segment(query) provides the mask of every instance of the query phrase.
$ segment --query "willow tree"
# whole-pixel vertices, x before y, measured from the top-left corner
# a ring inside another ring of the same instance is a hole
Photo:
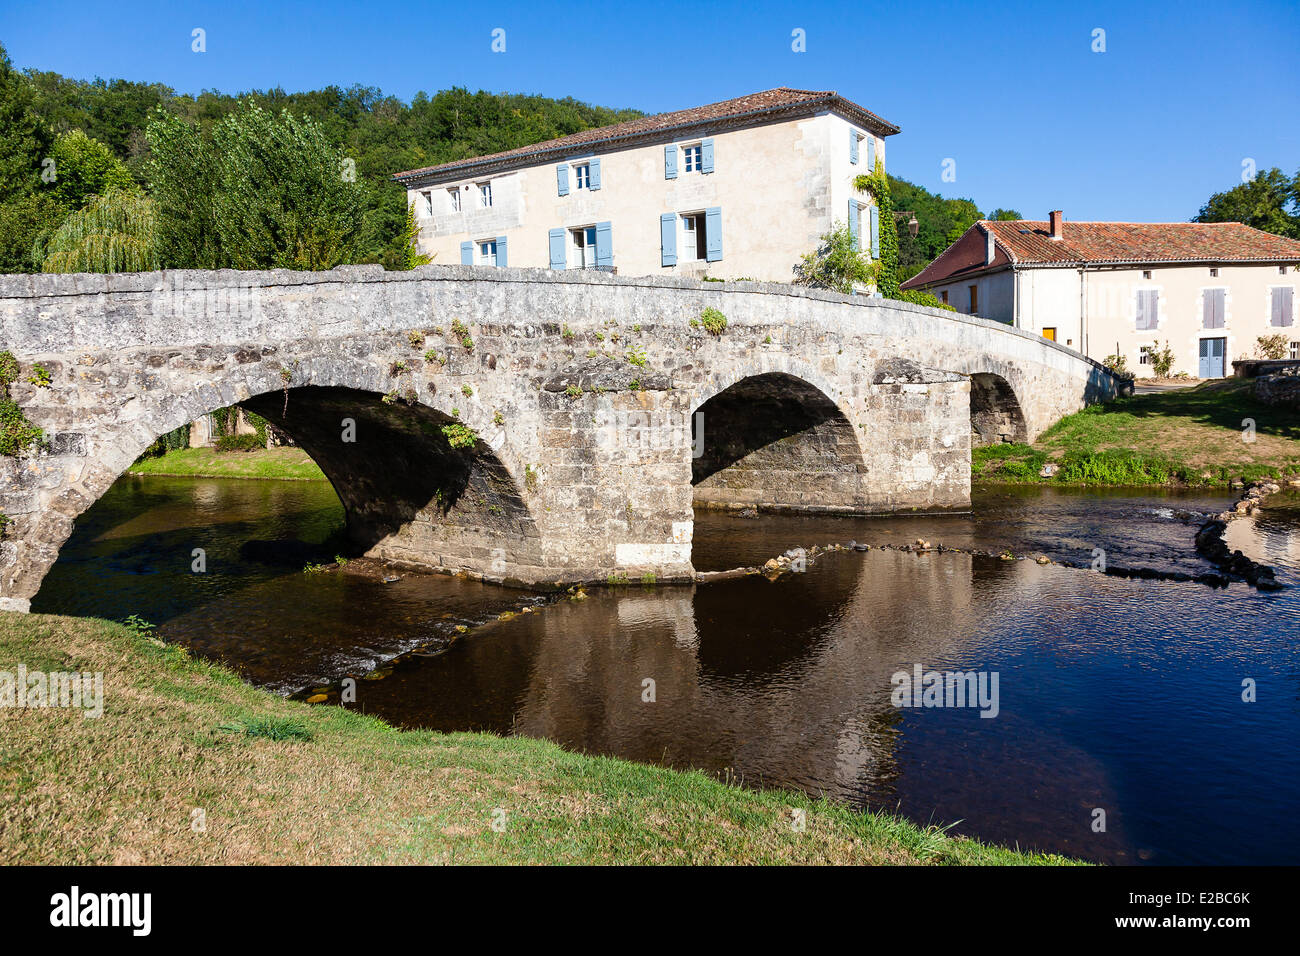
[[[156,238],[157,219],[154,202],[137,190],[113,189],[103,196],[94,196],[86,207],[70,215],[58,229],[48,243],[42,270],[47,273],[102,272],[139,272],[157,270],[159,266]]]

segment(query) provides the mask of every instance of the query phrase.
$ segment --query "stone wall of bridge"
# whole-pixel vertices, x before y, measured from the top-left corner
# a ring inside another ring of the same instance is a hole
[[[765,284],[632,279],[585,273],[428,267],[403,274],[348,266],[328,273],[166,272],[147,275],[0,276],[0,344],[18,356],[24,370],[11,395],[49,438],[41,451],[0,461],[0,508],[12,521],[0,547],[0,602],[19,608],[33,595],[76,520],[157,436],[220,407],[242,402],[287,430],[321,465],[343,499],[357,549],[398,562],[530,585],[653,574],[662,581],[689,577],[693,503],[858,512],[960,508],[969,504],[970,375],[990,375],[1007,384],[1030,438],[1061,415],[1115,391],[1110,375],[1077,353],[994,323],[908,305]],[[725,313],[727,329],[713,336],[697,321],[706,307]],[[25,382],[36,363],[51,372],[49,388]],[[703,420],[700,448],[691,435],[697,412]]]

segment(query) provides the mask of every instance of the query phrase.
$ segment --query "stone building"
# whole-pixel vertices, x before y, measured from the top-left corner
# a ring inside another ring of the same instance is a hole
[[[778,88],[700,107],[642,118],[500,153],[399,173],[394,177],[406,187],[419,225],[419,249],[440,264],[606,270],[624,275],[672,275],[790,281],[795,265],[836,222],[849,224],[862,246],[878,254],[878,213],[871,197],[854,189],[853,180],[885,159],[885,139],[900,129],[834,92]]]
[[[1049,221],[979,221],[920,273],[902,284],[903,288],[929,291],[964,313],[1004,322],[1065,344],[1100,362],[1113,353],[1124,357],[1130,371],[1141,377],[1151,376],[1153,351],[1167,347],[1174,353],[1173,372],[1214,379],[1231,373],[1232,360],[1253,357],[1260,337],[1284,335],[1289,355],[1300,358],[1300,330],[1296,323],[1300,242],[1257,230],[1240,223],[1134,223],[1065,221],[1060,210],[1051,212]]]

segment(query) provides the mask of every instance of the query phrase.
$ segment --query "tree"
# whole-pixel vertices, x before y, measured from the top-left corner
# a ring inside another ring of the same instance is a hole
[[[155,270],[159,267],[156,240],[156,216],[153,202],[136,188],[127,190],[115,189],[102,196],[95,197],[87,207],[71,215],[59,228],[50,241],[42,270],[47,273],[100,272],[138,272]]]
[[[1260,230],[1287,237],[1300,238],[1300,173],[1293,179],[1275,167],[1257,175],[1253,180],[1238,185],[1226,191],[1213,194],[1192,221],[1205,223],[1216,222],[1241,222]]]
[[[364,217],[362,192],[356,181],[354,164],[329,142],[321,126],[309,119],[300,119],[285,110],[277,116],[248,99],[214,126],[210,136],[176,117],[159,113],[147,130],[153,155],[147,171],[158,205],[159,252],[165,267],[326,270],[339,264],[358,261]]]
[[[812,252],[805,254],[795,268],[795,284],[832,290],[845,294],[851,294],[856,287],[870,284],[876,277],[877,265],[871,261],[869,253],[857,248],[857,240],[846,224],[836,222],[833,229],[820,237],[821,245]]]
[[[992,221],[1020,221],[1024,217],[1017,211],[1009,209],[997,208],[987,218]]]
[[[385,250],[382,262],[387,271],[405,271],[433,262],[431,257],[418,251],[419,226],[416,220],[413,206],[408,204],[403,228],[390,248]]]
[[[81,209],[93,196],[105,194],[113,190],[131,190],[136,184],[124,163],[116,157],[106,145],[91,138],[80,130],[73,130],[57,138],[51,150],[53,180],[50,185],[55,201],[70,212]]]

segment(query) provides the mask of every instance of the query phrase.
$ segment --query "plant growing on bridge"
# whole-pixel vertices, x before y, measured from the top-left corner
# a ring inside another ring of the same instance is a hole
[[[418,349],[424,344],[425,338],[424,334],[417,330],[412,330],[407,333],[408,344],[414,349]]]
[[[49,371],[43,366],[38,364],[33,367],[32,372],[27,381],[34,386],[45,388],[50,387],[52,380]]]
[[[704,329],[711,334],[720,336],[725,330],[728,324],[726,316],[717,309],[711,307],[706,309],[701,313],[700,321]]]
[[[458,319],[454,319],[451,325],[452,332],[460,341],[460,343],[467,351],[472,352],[474,348],[474,344],[468,327]]]
[[[582,388],[576,384],[569,384],[565,389],[565,395],[571,399],[576,399],[582,396]]]
[[[19,376],[19,363],[9,350],[0,351],[0,455],[14,456],[34,445],[39,445],[44,439],[43,431],[31,423],[17,404],[10,396],[9,387]]]
[[[1,511],[0,512],[0,539],[4,538],[11,520],[8,515]]]
[[[631,364],[638,367],[646,367],[648,362],[644,348],[640,348],[635,345],[629,348],[625,354],[627,361]]]
[[[454,422],[441,426],[441,431],[451,448],[471,448],[475,446],[479,439],[477,434],[474,430],[459,422]]]
[[[468,398],[474,396],[474,391],[471,385],[467,383],[462,385],[461,391],[464,396]]]
[[[870,259],[869,253],[857,248],[857,239],[846,224],[837,222],[832,230],[822,235],[818,249],[804,255],[795,268],[795,284],[826,289],[846,294],[852,293],[856,287],[869,285],[876,278],[877,266]]]

